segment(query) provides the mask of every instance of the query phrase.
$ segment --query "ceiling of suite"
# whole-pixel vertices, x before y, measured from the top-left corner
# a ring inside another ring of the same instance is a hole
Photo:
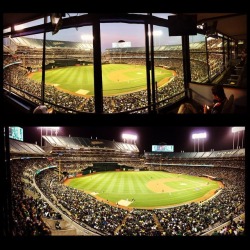
[[[247,40],[247,15],[240,13],[185,13],[188,14],[197,14],[197,19],[198,23],[209,21],[217,21],[217,31],[223,34],[233,38],[237,40]],[[22,24],[22,23],[32,21],[36,19],[41,18],[50,13],[3,13],[3,29],[7,28],[13,25]]]

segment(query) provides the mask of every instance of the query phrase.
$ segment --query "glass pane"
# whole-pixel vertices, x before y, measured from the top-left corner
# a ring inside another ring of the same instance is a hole
[[[15,25],[14,28],[14,30],[21,30],[27,28],[32,27],[43,24],[44,22],[44,18],[39,18],[39,19],[25,23],[19,25]]]
[[[225,57],[225,65],[227,66],[229,64],[228,51],[228,46],[229,42],[228,38],[226,38],[222,41],[224,41],[224,45]]]
[[[93,50],[92,27],[72,28],[60,31],[54,35],[50,32],[46,34],[46,49],[45,72],[45,102],[56,110],[63,112],[73,112],[77,111],[86,112],[94,112],[94,100],[93,96],[94,94],[93,90],[94,86],[93,75]],[[34,78],[41,77],[41,72],[38,72],[33,76]],[[57,105],[62,107],[55,106]]]
[[[133,110],[137,108],[145,107],[147,104],[147,97],[146,66],[145,43],[145,34],[144,25],[138,24],[113,23],[111,24],[101,24],[101,32],[102,64],[103,94],[104,103],[103,104],[105,113],[114,113]]]
[[[184,91],[183,70],[182,62],[183,58],[182,53],[182,44],[180,36],[169,36],[168,28],[158,26],[154,26],[153,36],[154,40],[154,64],[156,96],[156,101],[160,102],[157,108],[171,104],[175,102],[184,96],[183,91]]]
[[[160,18],[167,19],[168,19],[168,16],[171,15],[175,15],[171,13],[152,13],[152,15]]]
[[[43,42],[41,34],[35,35],[22,37],[10,38],[4,38],[4,83],[5,87],[20,96],[39,104],[41,103],[41,73],[38,78],[33,79],[33,74],[38,71],[41,71],[42,63],[42,54]]]
[[[209,81],[208,80],[208,73],[207,58],[206,51],[205,36],[201,34],[198,34],[193,36],[189,36],[189,40],[190,58],[191,78],[192,83],[193,82],[197,82],[201,83]]]
[[[3,34],[6,33],[11,32],[11,28],[7,28],[3,30]]]
[[[209,37],[208,36],[207,41],[208,59],[210,80],[214,79],[218,74],[222,73],[224,69],[223,58],[223,45],[222,38],[220,37]]]

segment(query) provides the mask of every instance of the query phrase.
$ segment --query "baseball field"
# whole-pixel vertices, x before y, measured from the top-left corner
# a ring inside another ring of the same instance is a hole
[[[124,208],[137,208],[148,209],[163,208],[181,205],[186,203],[203,201],[213,196],[222,185],[220,182],[203,177],[192,176],[183,174],[177,174],[160,171],[111,171],[109,172],[100,172],[66,180],[64,184],[83,191],[104,202],[113,205],[118,205]]]
[[[103,64],[102,67],[103,91],[104,96],[120,95],[130,93],[137,91],[143,90],[147,88],[146,79],[146,70],[145,66],[141,65],[115,64]],[[75,95],[90,96],[94,96],[94,72],[93,65],[87,65],[85,66],[76,66],[64,67],[46,70],[45,75],[45,83],[54,86],[58,89]],[[169,70],[159,67],[155,67],[155,80],[158,84],[158,87],[162,86],[168,83],[169,79],[175,75],[175,72],[173,70]],[[30,78],[41,82],[42,76],[42,72],[34,72],[29,75]]]

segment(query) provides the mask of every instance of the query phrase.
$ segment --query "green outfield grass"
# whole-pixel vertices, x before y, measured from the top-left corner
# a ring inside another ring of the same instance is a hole
[[[123,94],[137,91],[141,90],[146,89],[146,70],[145,66],[139,65],[115,64],[106,64],[102,66],[103,88],[103,95],[105,96]],[[45,73],[45,84],[52,84],[62,90],[78,94],[87,95],[94,95],[94,80],[93,65],[89,65],[85,66],[79,66],[65,67],[48,70]],[[173,76],[173,71],[168,70],[161,68],[155,67],[155,80],[161,84],[158,85],[163,85],[167,83],[167,81],[159,82],[164,79],[169,78]],[[39,81],[42,79],[41,72],[35,72],[30,75],[31,79]]]
[[[138,172],[130,171],[124,171],[122,172],[102,172],[72,179],[70,181],[69,186],[82,190],[95,196],[95,195],[111,202],[116,203],[122,200],[126,200],[130,201],[135,200],[127,207],[144,208],[167,207],[190,202],[200,198],[207,194],[212,190],[215,190],[219,188],[219,183],[205,178],[186,175],[173,174],[160,171],[142,171]]]

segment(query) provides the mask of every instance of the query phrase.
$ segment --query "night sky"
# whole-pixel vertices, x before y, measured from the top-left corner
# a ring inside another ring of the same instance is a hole
[[[204,141],[204,151],[210,151],[211,149],[218,150],[225,150],[233,148],[233,142],[235,149],[238,142],[240,147],[242,146],[242,136],[246,134],[242,132],[239,133],[239,141],[237,133],[233,138],[232,127],[223,126],[217,127],[210,127],[164,126],[135,126],[131,127],[127,126],[85,126],[73,127],[65,126],[60,128],[58,135],[67,136],[75,136],[96,139],[114,140],[118,142],[123,142],[122,133],[129,133],[138,135],[137,145],[141,152],[145,151],[150,152],[152,148],[152,145],[165,144],[170,145],[174,145],[174,151],[179,152],[183,150],[186,152],[194,152],[194,141],[192,138],[192,133],[197,133],[206,132],[208,137]],[[37,142],[40,146],[40,130],[36,127],[23,127],[24,131],[24,141],[33,143]],[[203,147],[202,138],[199,142],[199,152]],[[198,144],[198,139],[195,145],[197,152]],[[245,141],[243,136],[243,145],[245,148]],[[48,135],[51,135],[51,130],[48,130]],[[45,128],[44,131],[44,136],[45,134]]]

